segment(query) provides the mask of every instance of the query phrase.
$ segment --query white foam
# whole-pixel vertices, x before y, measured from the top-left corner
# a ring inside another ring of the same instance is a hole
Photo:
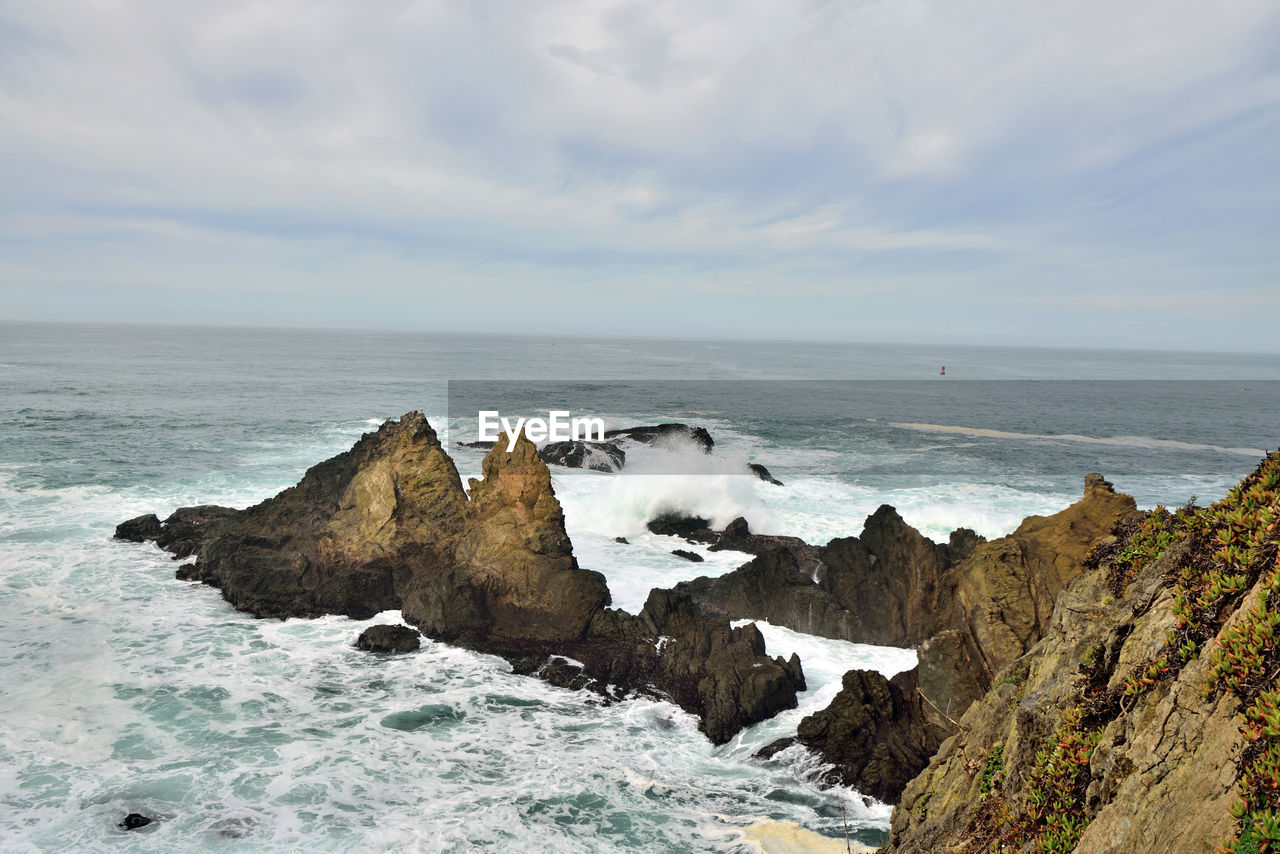
[[[1210,451],[1226,454],[1259,457],[1265,456],[1267,452],[1261,449],[1235,447],[1189,442],[1152,437],[1125,435],[1105,437],[1076,434],[1045,434],[1016,432],[985,428],[907,422],[892,424],[896,427],[928,433],[963,435],[987,438],[1022,440],[1055,441],[1157,450],[1182,451]]]

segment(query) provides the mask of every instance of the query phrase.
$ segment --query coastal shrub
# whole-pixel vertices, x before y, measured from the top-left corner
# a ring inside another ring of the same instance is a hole
[[[1061,723],[1038,751],[1025,785],[1025,803],[1021,811],[1010,814],[1008,824],[992,848],[997,851],[1071,852],[1091,819],[1085,812],[1085,795],[1090,777],[1089,763],[1103,732],[1103,726],[1091,726],[1083,710],[1077,705],[1064,713]]]
[[[980,780],[980,799],[985,800],[994,790],[999,788],[1003,775],[1003,743],[997,743],[989,755]]]
[[[1256,472],[1232,490],[1208,520],[1218,574],[1204,588],[1196,604],[1205,609],[1241,593],[1258,582],[1258,601],[1233,625],[1221,631],[1209,652],[1210,665],[1204,694],[1206,701],[1224,690],[1241,700],[1241,733],[1247,743],[1238,762],[1238,798],[1230,812],[1238,824],[1236,834],[1219,850],[1232,854],[1280,851],[1280,691],[1276,691],[1276,678],[1280,671],[1280,645],[1276,644],[1280,626],[1280,532],[1276,529],[1280,513],[1280,454],[1270,454]]]
[[[1118,527],[1113,537],[1090,552],[1088,566],[1105,570],[1112,590],[1118,597],[1146,567],[1177,546],[1176,558],[1170,559],[1164,576],[1174,589],[1173,626],[1166,635],[1162,650],[1134,668],[1118,689],[1106,689],[1122,637],[1111,650],[1100,644],[1088,649],[1080,661],[1079,703],[1065,714],[1059,727],[1037,751],[1021,808],[1003,810],[991,851],[1071,852],[1091,819],[1083,809],[1091,758],[1106,724],[1133,707],[1142,695],[1178,676],[1186,665],[1207,651],[1209,664],[1205,698],[1226,690],[1241,699],[1241,731],[1247,743],[1238,763],[1239,798],[1230,813],[1238,823],[1236,835],[1219,850],[1228,854],[1280,854],[1280,694],[1275,681],[1280,672],[1280,452],[1269,454],[1253,473],[1210,507],[1197,507],[1193,500],[1172,514],[1162,506]],[[1222,628],[1255,583],[1259,588],[1258,602],[1230,627]],[[990,790],[984,772],[983,794]]]

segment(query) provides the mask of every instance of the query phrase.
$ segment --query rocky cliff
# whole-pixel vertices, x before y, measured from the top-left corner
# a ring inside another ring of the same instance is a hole
[[[635,692],[664,695],[700,717],[708,738],[721,743],[745,726],[792,707],[804,682],[800,662],[769,658],[756,628],[731,629],[727,619],[702,613],[685,596],[657,590],[640,616],[607,609],[611,597],[602,575],[578,568],[546,465],[523,434],[509,453],[501,442],[483,459],[482,479],[470,481],[470,498],[426,418],[411,412],[362,437],[352,449],[310,469],[298,484],[245,511],[206,506],[180,509],[163,522],[151,514],[120,524],[115,535],[122,540],[154,541],[178,557],[195,556],[177,575],[214,586],[237,608],[261,617],[305,617],[336,613],[364,619],[386,609],[402,609],[405,619],[431,637],[507,657],[523,672],[538,673],[554,683],[592,688],[614,698]]]
[[[1128,519],[1081,564],[1083,573],[1067,583],[1039,641],[1005,668],[991,689],[960,718],[958,730],[905,790],[893,815],[890,851],[918,852],[1041,851],[1135,852],[1268,851],[1280,844],[1280,648],[1274,636],[1280,624],[1277,521],[1280,517],[1280,454],[1274,454],[1223,500],[1207,508],[1186,507],[1172,515],[1159,508],[1140,520]]]
[[[869,590],[865,600],[855,598],[858,586],[847,587],[848,612],[866,616],[877,635],[908,641],[923,636],[916,669],[888,680],[879,674],[859,672],[826,709],[801,721],[795,739],[833,765],[830,776],[892,803],[907,782],[923,769],[941,740],[956,730],[956,719],[995,682],[998,673],[1044,635],[1055,599],[1069,580],[1084,571],[1084,558],[1095,544],[1138,514],[1131,496],[1118,494],[1099,475],[1086,475],[1083,498],[1055,515],[1028,517],[1010,536],[979,543],[972,532],[956,531],[947,546],[936,545],[905,524],[891,508],[883,507],[870,518],[861,537],[834,541],[821,554],[840,567],[846,584],[856,579]],[[817,582],[809,583],[784,553],[772,552],[743,567],[719,592],[722,605],[737,605],[725,592],[739,591],[753,602],[776,601],[773,612],[800,610],[807,595],[810,621],[830,621],[830,602]],[[763,751],[766,756],[789,742],[778,742]],[[881,709],[868,708],[889,698],[893,701]],[[884,759],[890,748],[895,762]]]

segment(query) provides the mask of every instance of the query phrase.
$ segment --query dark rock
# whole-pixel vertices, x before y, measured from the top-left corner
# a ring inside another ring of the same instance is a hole
[[[116,526],[114,538],[125,541],[134,542],[154,541],[161,536],[161,522],[155,514],[146,514],[123,522]]]
[[[650,532],[655,534],[680,537],[692,543],[707,544],[715,543],[719,539],[719,535],[709,527],[709,520],[701,517],[691,516],[673,512],[665,512],[649,521],[646,526]]]
[[[627,538],[619,536],[614,538],[614,542],[620,544],[629,545],[629,542]]]
[[[760,555],[738,569],[716,578],[701,577],[677,584],[675,590],[689,595],[706,612],[724,616],[729,619],[759,619],[806,633],[848,639],[860,633],[859,616],[847,609],[814,582],[811,576],[800,569],[794,553],[787,548],[775,548]]]
[[[694,552],[682,549],[676,549],[671,552],[674,555],[692,562],[703,562],[704,558],[701,555]]]
[[[604,439],[627,439],[649,445],[691,445],[705,453],[710,453],[714,446],[714,442],[708,431],[701,427],[693,427],[679,423],[666,423],[652,426],[641,426],[605,431]]]
[[[161,548],[172,553],[177,560],[196,554],[203,542],[214,535],[215,531],[224,523],[235,517],[239,511],[230,508],[213,505],[203,505],[194,507],[180,508],[164,520],[160,534],[156,537],[156,544]]]
[[[755,463],[749,463],[748,467],[755,476],[761,480],[777,486],[783,486],[783,483],[772,476],[768,469],[764,465]]]
[[[841,690],[826,709],[804,718],[799,725],[796,738],[776,741],[757,754],[765,759],[795,743],[801,744],[834,766],[823,775],[829,783],[849,787],[887,803],[894,803],[905,787],[928,763],[945,734],[929,721],[917,692],[914,670],[901,673],[889,679],[874,671],[852,670],[845,674]]]
[[[618,472],[624,467],[626,452],[615,444],[607,442],[591,442],[575,440],[547,443],[538,452],[539,456],[546,464],[606,472]]]
[[[495,442],[491,441],[481,441],[463,442],[459,441],[455,443],[457,447],[472,449],[490,450],[494,446]]]
[[[144,827],[152,823],[153,819],[137,813],[130,813],[117,825],[121,829],[131,831]]]
[[[420,632],[405,625],[376,625],[365,629],[360,635],[355,643],[356,647],[362,650],[381,653],[406,653],[420,649]]]
[[[807,543],[797,537],[755,534],[750,532],[746,518],[738,517],[728,524],[714,544],[710,546],[709,551],[718,551],[731,550],[757,555],[780,548],[791,552],[801,570],[812,578],[817,574],[821,564],[818,548]]]

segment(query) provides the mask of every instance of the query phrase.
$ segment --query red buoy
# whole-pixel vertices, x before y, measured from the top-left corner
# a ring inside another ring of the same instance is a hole
[[[945,375],[946,369],[945,365],[944,364],[941,368],[940,375]]]

